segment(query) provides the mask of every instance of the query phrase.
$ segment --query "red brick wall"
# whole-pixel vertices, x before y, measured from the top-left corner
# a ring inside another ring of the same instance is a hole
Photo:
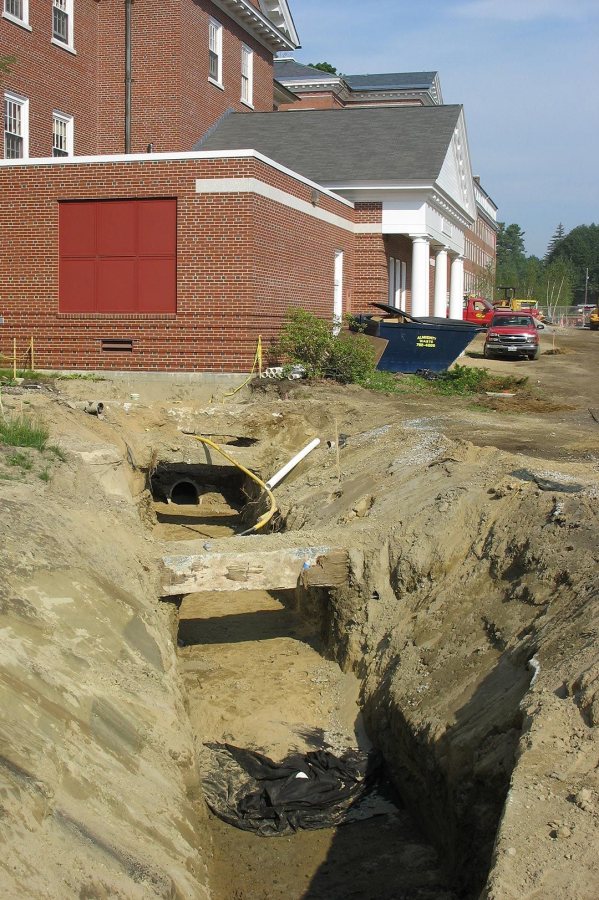
[[[485,294],[485,287],[489,299],[492,299],[492,292],[490,283],[493,279],[496,263],[496,232],[486,221],[484,217],[479,214],[473,228],[467,228],[466,233],[466,242],[464,268],[465,274],[465,293]],[[493,276],[489,276],[487,265],[491,264]]]
[[[99,4],[94,0],[78,0],[75,4],[74,31],[74,44],[76,55],[52,43],[52,3],[30,1],[29,16],[30,31],[0,16],[0,54],[17,57],[8,74],[0,73],[0,95],[9,90],[26,97],[30,102],[30,155],[40,157],[52,156],[52,114],[55,110],[75,117],[75,152],[80,155],[96,152],[97,142],[97,121],[96,114],[98,99],[96,84],[97,55],[96,34]]]
[[[249,107],[241,102],[241,46],[243,42],[254,51],[254,110],[271,112],[273,104],[272,54],[208,0],[145,0],[132,4],[132,152],[144,152],[150,142],[156,151],[188,151],[228,108],[247,112]],[[0,53],[17,57],[9,74],[0,74],[0,89],[13,91],[30,99],[30,156],[35,157],[52,155],[52,110],[75,116],[75,155],[125,152],[125,3],[121,0],[75,0],[74,33],[75,55],[51,43],[52,11],[50,0],[41,4],[32,0],[30,7],[31,32],[0,17]],[[223,91],[208,81],[208,20],[211,15],[223,25]]]
[[[271,111],[273,102],[273,55],[208,0],[145,0],[132,6],[132,95],[131,148],[133,152],[144,152],[150,143],[156,151],[188,151],[228,109],[247,112],[250,108],[241,102],[241,45],[245,42],[254,52],[253,78],[254,86],[253,108],[258,111]],[[124,152],[124,4],[119,0],[104,0],[101,4],[100,53],[100,90],[101,152]],[[223,90],[208,80],[208,21],[211,16],[223,26]]]
[[[273,55],[208,0],[179,0],[181,7],[181,24],[182,30],[180,79],[182,84],[181,135],[179,147],[169,146],[162,149],[189,150],[221,116],[226,111],[231,108],[239,112],[248,112],[250,108],[241,102],[241,46],[243,42],[253,50],[253,107],[255,111],[273,111]],[[223,90],[208,81],[208,21],[211,16],[223,26]]]
[[[41,367],[184,370],[221,372],[246,370],[251,364],[258,335],[271,336],[288,305],[306,305],[322,316],[332,315],[333,250],[345,250],[345,296],[348,306],[352,292],[354,233],[254,194],[196,194],[195,178],[256,177],[312,204],[312,188],[256,160],[154,160],[149,162],[0,166],[0,313],[6,321],[0,329],[0,352],[10,356],[15,337],[21,366],[31,335],[35,338],[37,364]],[[58,307],[58,201],[69,198],[177,197],[178,225],[177,314],[59,314]],[[317,205],[351,222],[355,216],[351,207],[321,194]],[[133,353],[102,353],[101,339],[133,339]]]
[[[332,92],[318,92],[316,93],[302,93],[294,103],[281,104],[278,110],[283,111],[301,109],[319,109],[342,108],[346,105]]]

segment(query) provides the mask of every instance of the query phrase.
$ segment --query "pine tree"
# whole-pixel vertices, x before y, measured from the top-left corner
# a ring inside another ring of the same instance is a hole
[[[560,222],[555,231],[548,245],[544,260],[547,261],[559,242],[565,237],[565,230],[563,224]]]

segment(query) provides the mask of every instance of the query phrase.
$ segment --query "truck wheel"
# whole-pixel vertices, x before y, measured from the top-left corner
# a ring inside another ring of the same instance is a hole
[[[540,355],[540,349],[538,346],[535,351],[533,353],[529,354],[529,359],[532,360],[538,360]]]
[[[489,359],[492,358],[491,355],[486,346],[485,346],[483,351],[483,355],[485,359]]]

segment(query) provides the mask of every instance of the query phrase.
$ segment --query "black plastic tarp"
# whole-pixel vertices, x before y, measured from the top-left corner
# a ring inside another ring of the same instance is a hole
[[[228,744],[205,744],[209,751],[208,770],[203,780],[203,791],[208,806],[220,818],[234,826],[266,836],[293,832],[299,829],[312,829],[335,826],[342,823],[350,810],[370,789],[380,768],[381,759],[377,751],[363,752],[349,749],[338,756],[327,750],[317,750],[302,754],[292,754],[280,762],[275,762],[260,753]]]

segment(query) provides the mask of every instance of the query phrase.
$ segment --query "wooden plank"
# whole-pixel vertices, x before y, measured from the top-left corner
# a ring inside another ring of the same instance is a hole
[[[347,550],[336,549],[318,557],[313,565],[302,570],[301,581],[305,587],[330,587],[347,585],[349,576],[349,562]]]
[[[266,590],[295,589],[302,574],[306,575],[312,567],[317,566],[315,585],[324,586],[334,586],[328,579],[343,578],[344,584],[347,574],[347,551],[325,547],[303,547],[240,553],[211,553],[191,555],[167,556],[162,557],[162,596],[182,595],[205,591]],[[335,556],[336,564],[327,565],[319,562],[320,558],[331,555]],[[341,561],[340,553],[345,555],[345,566]]]

